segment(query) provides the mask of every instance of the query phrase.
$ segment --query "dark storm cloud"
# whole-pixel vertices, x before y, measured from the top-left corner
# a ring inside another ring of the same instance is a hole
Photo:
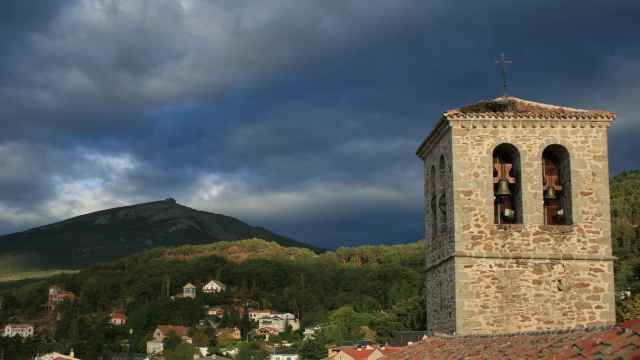
[[[640,48],[635,39],[640,7],[636,1],[528,2],[516,6],[506,1],[473,2],[355,1],[325,2],[275,1],[85,1],[55,3],[10,2],[1,13],[0,75],[0,231],[12,231],[101,208],[172,196],[193,207],[230,214],[321,246],[414,240],[422,236],[422,169],[413,152],[443,110],[501,94],[495,59],[503,50],[514,62],[509,71],[510,93],[524,98],[572,106],[605,108],[620,113],[611,133],[611,171],[637,167],[637,95],[640,91]]]

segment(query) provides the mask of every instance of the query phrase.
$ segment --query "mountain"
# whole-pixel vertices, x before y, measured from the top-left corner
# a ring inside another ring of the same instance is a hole
[[[162,201],[158,201],[104,210],[76,217],[63,221],[0,237],[0,262],[16,271],[56,268],[80,268],[99,262],[103,262],[158,246],[171,246],[193,244],[205,244],[220,241],[233,241],[251,238],[259,238],[286,246],[296,246],[318,251],[314,247],[293,240],[260,227],[255,227],[229,216],[196,210],[179,204],[172,199],[167,199]]]

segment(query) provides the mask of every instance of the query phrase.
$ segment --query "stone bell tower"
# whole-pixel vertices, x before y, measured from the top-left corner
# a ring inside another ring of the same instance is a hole
[[[577,327],[609,325],[615,322],[613,266],[610,226],[610,209],[607,142],[607,129],[615,117],[615,113],[555,106],[504,96],[445,112],[416,152],[423,161],[425,174],[427,323],[430,331],[463,335],[512,333],[569,329]]]

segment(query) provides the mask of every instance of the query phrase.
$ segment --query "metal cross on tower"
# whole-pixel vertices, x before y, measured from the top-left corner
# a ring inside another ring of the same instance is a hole
[[[504,53],[502,53],[500,59],[496,60],[496,64],[500,64],[502,77],[503,81],[503,86],[504,96],[506,96],[507,90],[506,64],[512,64],[512,60],[507,60]]]

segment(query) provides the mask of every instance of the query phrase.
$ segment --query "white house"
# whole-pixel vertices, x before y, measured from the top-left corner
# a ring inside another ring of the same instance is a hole
[[[293,314],[289,313],[277,313],[279,314],[274,314],[281,318],[288,320],[295,320],[296,318],[297,317]]]
[[[34,327],[29,324],[7,324],[4,329],[3,337],[9,337],[20,336],[23,338],[32,337],[34,334]]]
[[[257,321],[262,318],[270,317],[276,313],[272,310],[268,309],[263,309],[265,310],[250,310],[249,313],[249,318],[254,321]]]
[[[203,287],[202,291],[205,293],[218,293],[223,291],[227,288],[224,284],[219,281],[215,280],[211,280]]]
[[[147,342],[147,354],[151,355],[154,354],[158,354],[163,352],[163,341],[169,334],[173,332],[177,335],[184,341],[188,343],[192,343],[192,339],[188,335],[188,328],[184,326],[170,325],[159,325],[156,329],[153,334],[153,339]]]
[[[81,360],[81,359],[75,357],[73,349],[72,348],[69,355],[67,355],[55,352],[49,353],[42,355],[36,357],[35,360]]]
[[[188,298],[195,298],[196,296],[196,286],[190,283],[187,283],[183,288],[183,297]]]
[[[285,353],[281,354],[272,354],[270,355],[269,360],[299,360],[300,358],[298,354],[290,353]]]
[[[207,314],[211,316],[215,316],[220,318],[223,317],[224,313],[224,308],[220,307],[209,307],[211,308],[207,308]]]
[[[291,319],[293,320],[283,318],[278,315],[274,316],[262,318],[258,320],[258,329],[265,328],[270,328],[275,329],[278,333],[285,332],[287,325],[289,325],[293,331],[300,329],[300,325],[298,319]]]
[[[303,333],[304,339],[305,340],[311,339],[315,339],[316,335],[321,332],[321,327],[316,325],[316,326],[308,328],[305,328]]]

